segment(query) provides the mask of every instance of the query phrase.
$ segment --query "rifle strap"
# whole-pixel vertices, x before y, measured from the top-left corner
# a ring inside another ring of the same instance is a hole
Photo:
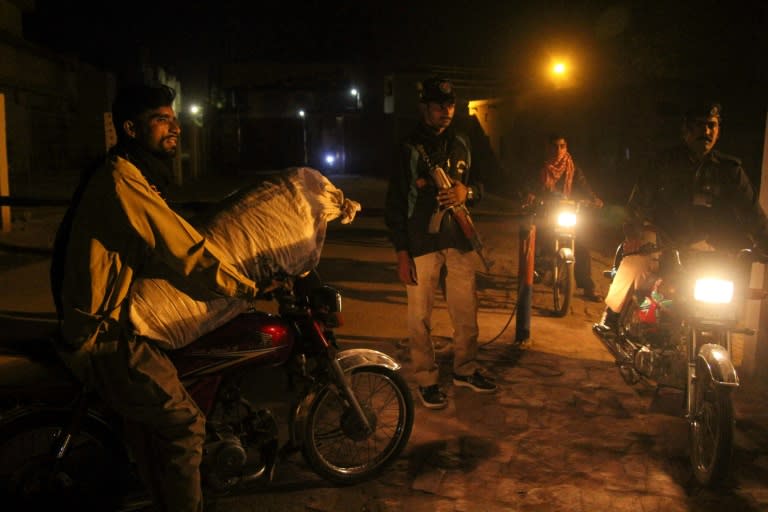
[[[432,176],[433,170],[438,166],[433,163],[422,144],[417,144],[415,147],[425,163],[428,169],[430,176]]]

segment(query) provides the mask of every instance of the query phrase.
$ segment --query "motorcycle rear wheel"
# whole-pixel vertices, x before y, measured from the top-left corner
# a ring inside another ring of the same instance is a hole
[[[323,388],[309,410],[304,435],[303,456],[314,471],[327,480],[342,484],[355,484],[371,478],[380,473],[396,459],[408,442],[414,422],[414,408],[412,395],[405,380],[399,373],[383,367],[372,366],[355,368],[349,376],[351,386],[374,431],[368,435],[354,410],[347,405],[331,385]]]
[[[569,312],[575,284],[574,266],[573,262],[569,262],[558,256],[555,263],[555,271],[553,277],[553,292],[554,314],[557,317],[565,317]]]
[[[734,424],[734,413],[730,388],[717,385],[711,378],[707,370],[700,364],[697,370],[698,379],[696,385],[693,417],[690,426],[690,458],[695,479],[703,486],[712,486],[722,482],[730,473],[733,448]]]
[[[127,467],[125,453],[121,445],[105,425],[89,417],[84,420],[79,434],[72,439],[65,457],[56,465],[53,449],[56,439],[71,420],[71,409],[26,409],[4,416],[0,422],[0,502],[9,510],[56,510],[107,511],[116,509],[121,499],[120,486],[126,475],[120,470]]]

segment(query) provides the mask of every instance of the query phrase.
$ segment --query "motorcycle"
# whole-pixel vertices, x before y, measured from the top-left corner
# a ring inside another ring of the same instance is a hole
[[[353,484],[372,478],[386,469],[401,453],[410,437],[414,419],[413,398],[395,360],[382,352],[362,348],[339,350],[333,330],[341,324],[341,296],[334,288],[320,284],[313,276],[290,281],[270,294],[278,303],[277,315],[250,310],[185,347],[169,353],[186,388],[204,413],[207,421],[201,473],[205,495],[218,495],[272,481],[278,460],[300,450],[308,466],[321,477],[338,484]],[[0,414],[0,500],[16,511],[44,503],[99,510],[124,510],[137,501],[136,478],[121,436],[121,421],[92,394],[85,391],[59,361],[48,338],[5,346],[0,361],[0,399],[5,408]],[[272,366],[284,371],[292,391],[289,418],[277,418],[270,410],[250,401],[244,389],[247,377],[268,371]],[[289,439],[281,445],[280,423],[287,425]]]
[[[689,424],[689,456],[694,478],[703,486],[715,486],[729,476],[734,437],[734,416],[732,394],[739,385],[739,380],[731,355],[732,334],[754,334],[754,331],[738,326],[739,312],[747,298],[760,299],[766,297],[762,291],[748,288],[746,281],[751,261],[765,263],[766,259],[747,249],[736,254],[713,250],[695,251],[646,244],[637,254],[658,255],[658,270],[643,289],[633,290],[619,315],[617,332],[607,332],[596,325],[593,331],[614,357],[620,373],[627,384],[655,384],[657,393],[664,387],[683,392],[679,412]],[[620,247],[617,251],[613,269],[605,272],[606,277],[614,278],[619,261],[626,256]]]
[[[555,198],[547,200],[540,200],[534,207],[533,216],[543,218],[544,227],[549,231],[539,238],[540,243],[537,249],[538,258],[541,263],[537,264],[537,274],[547,276],[546,281],[551,281],[553,304],[553,314],[557,317],[564,317],[569,313],[575,286],[575,241],[577,220],[581,209],[592,204],[590,201]]]

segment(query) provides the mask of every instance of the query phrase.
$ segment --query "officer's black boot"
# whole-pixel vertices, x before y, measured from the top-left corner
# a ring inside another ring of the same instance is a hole
[[[594,324],[593,329],[597,334],[602,335],[616,334],[618,331],[618,326],[619,314],[606,307],[599,323]]]

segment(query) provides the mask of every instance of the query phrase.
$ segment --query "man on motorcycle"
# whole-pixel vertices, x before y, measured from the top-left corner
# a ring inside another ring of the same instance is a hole
[[[101,164],[84,174],[57,234],[51,271],[51,283],[60,322],[59,353],[75,375],[126,420],[126,437],[143,478],[152,495],[156,510],[179,512],[203,510],[199,469],[205,432],[203,415],[180,382],[176,370],[165,353],[153,341],[135,335],[128,317],[128,296],[133,280],[140,275],[176,275],[199,289],[212,291],[220,295],[254,298],[257,291],[255,283],[237,272],[215,247],[167,205],[161,193],[170,180],[171,162],[177,151],[180,126],[173,109],[174,89],[139,85],[120,90],[113,104],[113,119],[118,141]]]
[[[632,288],[643,289],[658,265],[658,252],[639,251],[641,247],[655,241],[656,237],[668,237],[676,244],[690,246],[738,249],[758,243],[762,249],[768,247],[768,220],[758,201],[758,196],[738,159],[715,150],[721,127],[721,106],[716,103],[707,103],[688,110],[684,116],[682,130],[682,143],[662,153],[638,179],[628,201],[629,217],[625,224],[624,256],[619,265],[605,300],[607,307],[601,321],[593,327],[598,334],[605,335],[615,331],[619,314],[622,310]]]
[[[538,182],[534,189],[534,196],[543,197],[556,194],[559,198],[570,199],[574,195],[578,194],[589,199],[594,207],[599,208],[603,207],[603,202],[590,185],[581,167],[576,165],[568,149],[568,144],[565,136],[558,134],[549,135],[547,148],[548,156],[539,173]],[[589,251],[577,237],[575,248],[576,257],[574,271],[577,287],[583,289],[585,301],[600,302],[603,298],[595,293],[595,286],[591,274],[591,259]],[[537,245],[537,256],[541,254],[543,249],[547,245],[546,241],[547,231]]]

